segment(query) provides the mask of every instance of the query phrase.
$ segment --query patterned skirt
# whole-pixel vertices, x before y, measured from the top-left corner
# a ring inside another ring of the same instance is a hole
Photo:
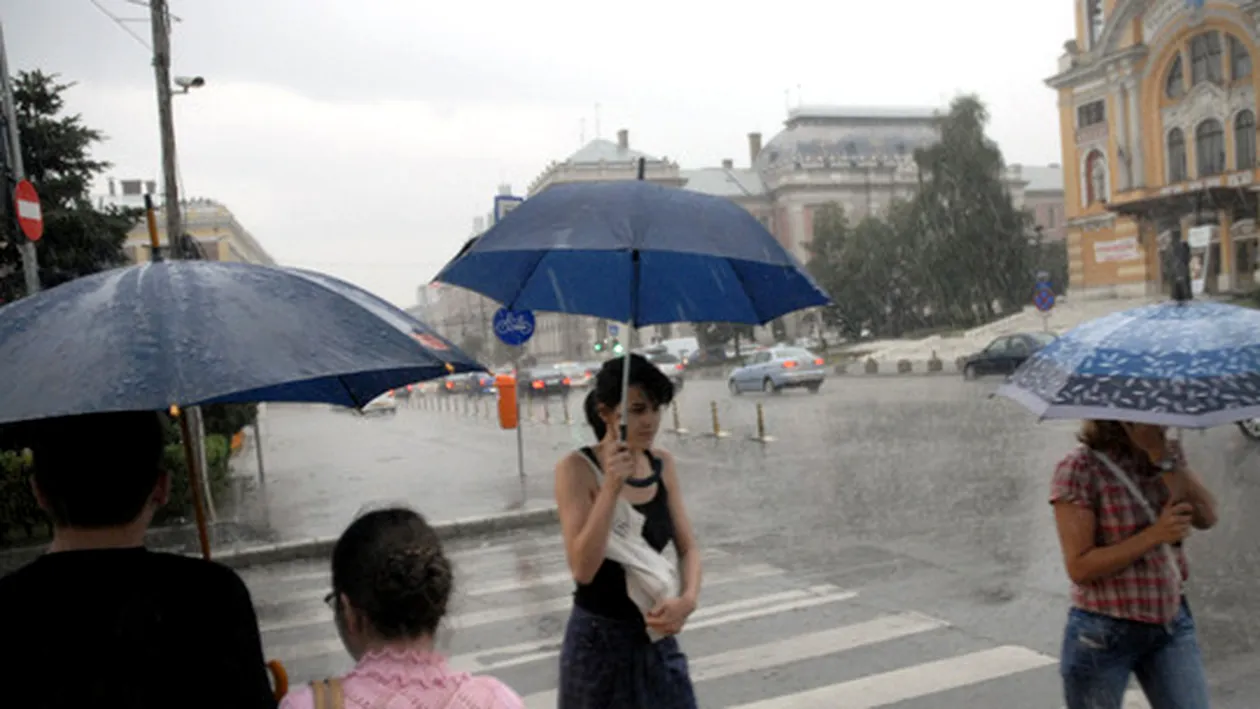
[[[566,628],[560,659],[559,697],[558,709],[696,709],[697,705],[685,655],[674,636],[650,643],[642,623],[606,618],[574,607]]]

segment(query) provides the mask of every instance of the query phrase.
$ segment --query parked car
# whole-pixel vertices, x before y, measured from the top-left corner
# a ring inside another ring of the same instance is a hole
[[[528,393],[529,397],[558,395],[567,396],[573,383],[564,371],[555,366],[544,365],[521,371],[518,387],[522,392]]]
[[[591,386],[596,375],[602,366],[602,362],[566,362],[558,364],[556,368],[563,372],[570,379],[571,387],[576,388],[583,388]]]
[[[749,355],[748,364],[734,370],[729,377],[728,386],[732,394],[738,395],[746,391],[759,390],[769,393],[780,393],[783,389],[804,388],[816,395],[826,379],[825,360],[806,349],[794,347],[776,347],[755,352]]]
[[[975,379],[981,376],[998,374],[1003,375],[1010,375],[1037,351],[1054,341],[1057,337],[1051,333],[1035,332],[1002,336],[995,339],[981,351],[966,358],[962,370],[965,379]]]
[[[683,391],[685,366],[681,358],[667,351],[661,351],[645,355],[646,359],[658,367],[670,380],[673,385],[675,394]]]

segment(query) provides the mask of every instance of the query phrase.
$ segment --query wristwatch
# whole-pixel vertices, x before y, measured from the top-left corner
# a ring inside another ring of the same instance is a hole
[[[1156,464],[1157,468],[1163,473],[1169,473],[1174,471],[1177,467],[1177,461],[1171,456],[1160,461]]]

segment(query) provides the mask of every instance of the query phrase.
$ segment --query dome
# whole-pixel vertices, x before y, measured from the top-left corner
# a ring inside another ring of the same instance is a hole
[[[791,112],[783,130],[767,143],[758,155],[755,164],[759,171],[810,164],[817,165],[842,164],[849,161],[877,158],[910,158],[916,149],[932,145],[939,137],[935,124],[937,109],[911,108],[895,109],[817,107],[802,107]]]

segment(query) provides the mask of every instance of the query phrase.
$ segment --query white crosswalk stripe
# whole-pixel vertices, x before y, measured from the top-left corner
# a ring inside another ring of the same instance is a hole
[[[849,588],[798,578],[773,565],[748,562],[715,549],[705,553],[705,580],[701,606],[690,619],[679,641],[687,654],[701,707],[734,707],[738,709],[808,709],[812,707],[930,709],[1060,709],[1063,699],[1055,658],[1028,648],[972,637],[947,622],[909,609],[878,608],[863,596],[861,584]],[[452,553],[460,590],[438,644],[455,669],[494,675],[521,693],[530,709],[555,708],[559,651],[573,591],[558,537],[537,536]],[[319,561],[244,571],[260,615],[267,657],[283,661],[294,684],[343,673],[352,666],[333,627],[330,611],[319,602],[328,587],[327,562]],[[1150,709],[1138,690],[1127,694],[1125,709]]]

